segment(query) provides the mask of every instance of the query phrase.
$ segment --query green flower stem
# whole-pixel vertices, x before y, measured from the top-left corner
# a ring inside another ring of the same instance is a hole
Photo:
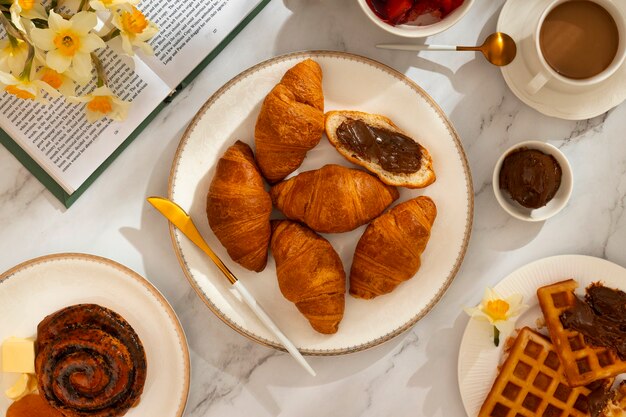
[[[101,87],[105,85],[107,85],[107,79],[105,71],[101,61],[100,60],[95,53],[91,53],[91,58],[97,73],[97,87]]]
[[[105,35],[101,37],[104,42],[107,42],[115,37],[120,35],[120,30],[116,28],[113,28],[110,32]]]
[[[13,24],[10,20],[10,14],[8,19],[5,13],[0,13],[0,22],[4,27],[8,35],[21,40],[25,40],[22,34]]]
[[[79,5],[78,12],[82,11],[86,11],[90,8],[88,0],[81,0],[80,7]]]
[[[19,44],[18,41],[18,39],[11,35],[12,34],[7,33],[8,38],[10,43],[13,48],[17,48]]]
[[[500,332],[496,326],[493,326],[494,332],[494,338],[493,340],[496,347],[499,346],[500,340]]]

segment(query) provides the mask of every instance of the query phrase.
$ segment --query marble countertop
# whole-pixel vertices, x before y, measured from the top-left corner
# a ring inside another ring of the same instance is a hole
[[[113,259],[146,276],[170,300],[186,331],[191,352],[192,378],[186,416],[318,416],[322,415],[361,416],[464,416],[457,384],[457,355],[462,333],[468,319],[461,308],[478,303],[484,290],[520,266],[537,259],[558,254],[587,254],[626,265],[626,219],[624,207],[626,196],[626,147],[622,142],[626,125],[626,106],[622,105],[591,120],[568,121],[547,117],[524,105],[508,89],[499,71],[476,53],[416,53],[376,50],[375,43],[402,41],[369,23],[355,0],[273,0],[243,32],[179,95],[68,211],[6,150],[0,147],[0,271],[40,255],[63,252],[91,253]],[[475,219],[470,245],[457,277],[439,304],[409,331],[378,348],[341,357],[316,357],[309,359],[319,376],[310,379],[288,355],[256,344],[233,331],[210,312],[185,280],[173,251],[166,222],[144,201],[147,195],[167,195],[167,181],[174,152],[185,127],[207,98],[230,78],[258,62],[283,53],[314,49],[344,50],[379,60],[412,78],[440,104],[458,130],[470,162],[475,190]],[[530,224],[513,219],[500,208],[492,192],[491,175],[496,159],[511,145],[529,139],[545,141],[559,147],[572,163],[575,180],[571,202],[559,215],[543,223]],[[456,27],[428,39],[433,44],[478,44],[495,26],[503,1],[477,0],[467,16]]]

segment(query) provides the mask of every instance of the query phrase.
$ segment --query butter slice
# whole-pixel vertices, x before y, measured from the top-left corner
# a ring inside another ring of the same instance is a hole
[[[25,339],[14,337],[10,337],[3,342],[2,347],[2,371],[7,372],[33,374],[35,373],[34,364],[35,360],[34,345],[34,340],[30,339]]]
[[[6,396],[10,399],[16,401],[27,395],[32,393],[37,390],[37,381],[33,375],[23,373],[25,374],[21,374],[19,378],[14,385],[5,392]]]

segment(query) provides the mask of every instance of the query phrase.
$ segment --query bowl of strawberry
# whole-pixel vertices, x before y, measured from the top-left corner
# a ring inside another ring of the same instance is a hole
[[[368,17],[380,27],[389,32],[400,36],[417,38],[430,36],[447,29],[456,23],[466,14],[474,0],[357,0]]]

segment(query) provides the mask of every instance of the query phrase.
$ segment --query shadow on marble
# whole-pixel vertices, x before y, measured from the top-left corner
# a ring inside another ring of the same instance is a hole
[[[506,252],[524,247],[534,240],[538,235],[544,226],[546,222],[528,222],[516,219],[503,210],[498,203],[493,193],[491,183],[489,183],[482,191],[476,195],[475,202],[475,208],[474,231],[482,234],[487,233],[488,238],[481,242],[482,246],[498,252]]]
[[[457,384],[457,359],[458,353],[452,356],[453,362],[450,356],[442,353],[442,342],[448,342],[454,344],[452,350],[457,352],[463,330],[469,318],[463,314],[459,314],[452,327],[439,329],[427,338],[424,364],[408,379],[407,387],[420,387],[427,390],[421,412],[416,414],[427,417],[436,415],[447,416],[455,415],[458,408],[456,404],[460,403],[460,396]],[[442,372],[450,372],[454,375],[443,375]],[[452,395],[459,400],[451,400]]]
[[[360,8],[356,1],[316,0],[282,0],[286,7],[292,11],[292,15],[283,23],[276,37],[274,48],[274,54],[281,54],[294,51],[309,50],[328,50],[345,51],[359,55],[373,58],[390,66],[403,73],[414,64],[415,54],[399,54],[394,51],[385,54],[374,46],[379,43],[390,42],[397,42],[399,38],[385,31],[372,23]],[[424,43],[423,38],[410,41],[416,43]]]

